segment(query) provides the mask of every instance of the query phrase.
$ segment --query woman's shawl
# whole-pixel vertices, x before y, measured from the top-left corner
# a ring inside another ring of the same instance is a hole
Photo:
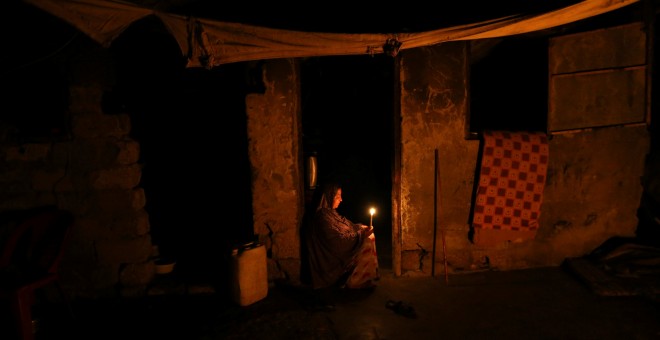
[[[314,288],[321,288],[335,284],[345,274],[352,270],[355,264],[355,259],[361,247],[364,237],[360,225],[354,223],[337,213],[335,209],[326,207],[318,210],[313,219],[307,243],[309,256],[311,283]]]

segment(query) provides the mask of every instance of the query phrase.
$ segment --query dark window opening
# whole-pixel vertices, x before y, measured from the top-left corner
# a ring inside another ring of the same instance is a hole
[[[66,139],[69,134],[68,121],[69,91],[65,65],[57,60],[44,60],[22,66],[17,66],[2,76],[2,89],[0,99],[5,107],[1,115],[3,140],[13,144],[20,144],[30,142],[48,142]]]
[[[2,37],[7,50],[0,57],[3,69],[0,73],[0,84],[2,88],[0,99],[4,107],[0,116],[0,138],[5,142],[11,144],[20,144],[32,142],[49,142],[65,140],[69,137],[69,118],[68,114],[69,98],[69,89],[67,64],[73,41],[77,42],[77,31],[54,16],[36,7],[13,1],[8,4],[7,12],[16,17],[28,17],[34,19],[30,22],[8,20],[2,21],[3,32],[9,32]]]
[[[469,128],[468,133],[470,137],[475,138],[484,130],[531,131],[547,131],[548,60],[547,51],[547,38],[505,38],[503,39],[489,39],[471,42],[471,61],[469,86],[470,106],[468,122]]]
[[[68,85],[66,81],[66,77],[58,66],[51,63],[34,65],[18,73],[3,76],[3,88],[1,100],[6,108],[2,112],[3,129],[5,134],[3,139],[10,143],[20,144],[30,142],[47,142],[64,139],[68,134]]]

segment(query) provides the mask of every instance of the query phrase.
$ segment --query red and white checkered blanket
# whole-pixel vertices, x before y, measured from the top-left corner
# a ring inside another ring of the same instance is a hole
[[[485,246],[499,245],[503,242],[517,242],[535,238],[546,179],[549,152],[546,134],[538,132],[483,131],[482,161],[479,176],[479,182],[472,223],[475,232],[474,244]]]

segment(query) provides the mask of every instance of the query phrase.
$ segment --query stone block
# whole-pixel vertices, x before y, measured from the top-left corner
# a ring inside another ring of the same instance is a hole
[[[73,154],[72,145],[76,143],[69,141],[65,142],[62,142],[50,144],[48,145],[52,145],[52,149],[50,157],[50,165],[56,168],[65,168],[69,167],[71,160],[71,155]]]
[[[73,171],[78,171],[93,170],[117,166],[118,165],[127,165],[119,161],[120,156],[125,148],[125,142],[121,140],[118,141],[114,138],[95,138],[91,139],[81,139],[75,142],[68,148],[71,167]],[[132,161],[130,164],[136,163]]]
[[[119,282],[122,286],[129,287],[133,287],[137,286],[146,287],[147,284],[152,281],[155,275],[155,266],[153,261],[149,260],[144,262],[126,264],[120,268],[119,278]]]
[[[39,143],[31,143],[29,144],[23,144],[19,146],[10,146],[5,149],[5,159],[8,161],[20,161],[24,162],[41,161],[45,160],[49,153],[51,149],[51,144]]]
[[[96,195],[94,192],[88,191],[72,191],[65,191],[57,192],[57,205],[61,208],[71,211],[78,216],[83,216],[96,211],[98,204],[95,199]]]
[[[140,211],[131,212],[121,215],[112,220],[111,232],[115,235],[121,237],[131,237],[142,236],[148,234],[150,229],[148,213],[144,210],[138,210]]]
[[[52,171],[35,171],[32,178],[32,188],[37,191],[55,191],[63,189],[71,189],[72,185],[70,181],[66,180],[66,174],[64,169],[57,169]]]
[[[609,28],[553,37],[549,41],[549,70],[551,74],[561,74],[626,67],[645,64],[647,51],[646,44],[646,31],[642,22],[633,23]]]
[[[97,241],[96,246],[99,264],[133,263],[146,261],[150,257],[152,250],[152,244],[150,235],[146,235],[132,239],[114,240],[109,240]]]
[[[97,192],[97,202],[101,212],[104,213],[116,213],[126,211],[135,211],[143,209],[146,203],[146,199],[144,189],[140,188],[136,188],[129,190],[124,189],[116,190],[106,190]]]
[[[140,154],[140,145],[137,141],[131,140],[126,141],[120,141],[116,143],[119,148],[119,152],[117,156],[117,162],[122,165],[128,165],[133,164],[138,162]]]
[[[67,250],[67,255],[71,255],[72,260],[80,262],[85,262],[96,261],[97,255],[96,243],[100,240],[106,238],[102,233],[103,229],[98,220],[80,216],[76,216],[74,222],[69,241],[69,246]]]
[[[128,239],[143,236],[149,233],[150,229],[149,220],[149,216],[145,210],[140,210],[136,211],[130,211],[119,214],[98,214],[91,217],[78,218],[79,223],[84,239],[92,241],[110,241]]]
[[[101,190],[108,189],[132,189],[139,185],[142,173],[141,167],[135,163],[135,165],[119,167],[115,168],[96,171],[89,175],[93,188]]]
[[[111,115],[96,114],[92,115],[82,115],[74,116],[72,120],[72,131],[75,136],[83,138],[95,138],[108,137],[123,138],[129,134],[131,127],[130,117],[124,114],[118,115]]]
[[[35,206],[35,202],[37,201],[37,194],[33,192],[16,193],[4,192],[0,189],[0,211],[12,210],[27,209]]]
[[[550,109],[548,113],[548,131],[556,131],[578,129],[636,123],[644,122],[647,109],[645,92],[647,87],[646,82],[646,70],[642,68],[634,69],[612,70],[605,72],[572,75],[550,78]]]
[[[28,178],[30,176],[23,176],[17,175],[14,178],[14,174],[7,174],[4,179],[4,180],[0,182],[0,195],[14,194],[18,194],[27,193],[32,191],[31,183]]]
[[[130,203],[131,207],[136,210],[144,208],[146,204],[146,197],[145,192],[143,188],[134,188],[131,192]]]
[[[102,114],[102,109],[101,104],[104,91],[103,87],[98,84],[87,86],[70,86],[69,89],[70,102],[69,109],[71,113],[77,116],[82,115],[92,115],[94,116]]]
[[[119,275],[119,264],[104,265],[100,266],[96,264],[78,264],[72,265],[62,266],[60,273],[60,283],[63,289],[68,292],[71,298],[88,298],[92,299],[101,298],[111,298],[117,296],[116,288]]]

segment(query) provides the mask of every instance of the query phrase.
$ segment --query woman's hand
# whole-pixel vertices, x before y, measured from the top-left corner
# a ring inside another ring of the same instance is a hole
[[[373,234],[373,226],[360,225],[362,229],[361,229],[365,237],[367,237]]]

